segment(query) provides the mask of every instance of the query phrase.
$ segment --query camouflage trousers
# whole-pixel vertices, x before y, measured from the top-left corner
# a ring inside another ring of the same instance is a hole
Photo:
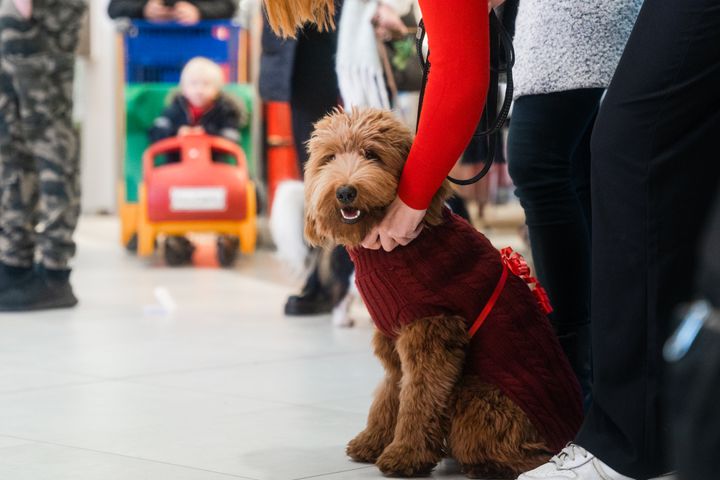
[[[11,0],[2,0],[2,12],[9,15],[0,17],[0,262],[15,266],[31,266],[35,260],[52,269],[66,268],[75,251],[73,237],[80,211],[79,138],[72,119],[72,95],[74,75],[74,55],[84,4],[74,0],[34,0],[32,19],[13,14]],[[74,18],[57,18],[72,14]]]

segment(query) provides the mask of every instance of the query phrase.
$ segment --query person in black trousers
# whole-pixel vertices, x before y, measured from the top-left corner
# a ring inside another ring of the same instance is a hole
[[[591,397],[590,306],[591,209],[590,192],[590,138],[604,88],[583,88],[556,92],[521,96],[515,101],[508,146],[509,170],[525,212],[535,269],[539,280],[547,290],[554,310],[550,315],[551,322],[582,388],[585,408],[589,407]]]
[[[549,318],[582,388],[585,408],[590,406],[592,384],[590,308],[591,248],[590,140],[601,97],[611,80],[642,4],[642,0],[593,0],[587,5],[571,0],[522,0],[517,7],[514,42],[516,59],[513,75],[515,82],[514,95],[515,99],[508,137],[508,168],[526,217],[533,260],[538,279],[547,291],[553,310]],[[510,0],[505,7],[511,7],[516,0]]]
[[[672,469],[666,449],[669,420],[663,417],[662,392],[664,370],[661,349],[670,332],[670,322],[675,306],[691,299],[695,291],[693,279],[699,266],[698,243],[715,197],[720,174],[720,164],[717,160],[717,140],[720,134],[720,3],[715,0],[685,0],[681,2],[645,1],[599,113],[592,140],[592,162],[591,177],[593,226],[592,239],[592,340],[594,372],[593,403],[576,440],[546,465],[520,476],[520,480],[569,478],[561,470],[572,470],[576,479],[649,479]]]
[[[265,21],[262,37],[262,51],[259,87],[261,98],[265,101],[282,101],[290,103],[294,143],[301,173],[308,158],[306,143],[312,132],[314,124],[340,104],[340,95],[335,66],[335,57],[337,49],[337,31],[319,31],[315,25],[308,24],[297,33],[297,39],[282,39],[276,35]],[[309,315],[327,313],[344,297],[349,287],[350,277],[353,271],[353,265],[344,247],[337,247],[328,252],[314,251],[315,255],[329,255],[326,259],[316,259],[314,267],[307,278],[300,294],[290,296],[284,307],[286,315]],[[327,271],[320,272],[320,264],[328,266]],[[336,16],[340,14],[339,7]]]

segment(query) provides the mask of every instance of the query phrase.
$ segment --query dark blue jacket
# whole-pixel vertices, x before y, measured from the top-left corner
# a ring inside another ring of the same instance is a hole
[[[291,86],[297,42],[295,39],[282,39],[276,36],[265,20],[262,35],[262,53],[260,63],[259,90],[260,96],[264,101],[290,102]]]
[[[151,143],[166,138],[176,136],[180,126],[201,126],[207,134],[224,137],[234,142],[239,143],[241,139],[239,129],[248,124],[248,115],[244,108],[237,101],[225,94],[221,94],[210,109],[203,114],[197,122],[193,123],[187,101],[181,94],[177,94],[161,116],[156,119],[148,133]]]

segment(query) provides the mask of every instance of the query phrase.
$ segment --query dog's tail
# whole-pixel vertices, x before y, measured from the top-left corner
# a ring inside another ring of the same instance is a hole
[[[304,184],[300,181],[292,180],[279,183],[274,196],[270,221],[270,228],[272,237],[277,249],[277,257],[299,276],[304,274],[308,268],[307,264],[309,249],[304,239]]]

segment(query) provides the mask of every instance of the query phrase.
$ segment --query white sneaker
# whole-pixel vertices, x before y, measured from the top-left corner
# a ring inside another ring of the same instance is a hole
[[[634,480],[617,472],[586,450],[575,444],[569,443],[560,453],[551,458],[549,462],[533,470],[520,475],[517,480]]]

